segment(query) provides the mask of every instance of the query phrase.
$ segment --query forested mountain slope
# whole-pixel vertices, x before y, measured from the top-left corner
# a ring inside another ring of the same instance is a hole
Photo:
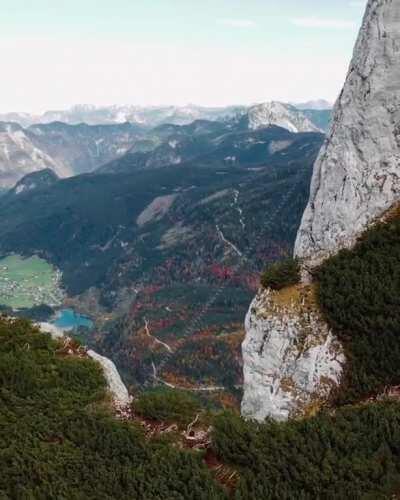
[[[399,430],[400,406],[396,401],[370,402],[327,411],[306,420],[281,423],[268,421],[262,424],[247,422],[232,413],[212,414],[182,396],[172,398],[160,393],[133,400],[133,409],[153,418],[144,425],[152,429],[183,428],[200,415],[212,426],[211,440],[203,452],[178,450],[179,434],[170,430],[164,437],[145,435],[138,424],[143,421],[126,409],[122,422],[116,420],[105,393],[105,384],[100,367],[76,350],[73,354],[23,320],[14,321],[0,318],[0,493],[4,498],[45,497],[124,499],[234,499],[250,500],[256,498],[276,499],[305,498],[392,498],[398,491],[400,476]],[[229,485],[229,490],[216,481]]]
[[[248,130],[247,123],[225,123],[202,121],[197,121],[185,126],[163,125],[158,127],[147,133],[144,139],[136,143],[126,155],[101,167],[98,172],[107,173],[129,173],[140,169],[157,168],[163,166],[186,164],[193,161],[197,164],[214,166],[218,165],[252,167],[264,164],[270,161],[276,164],[279,160],[283,165],[303,155],[302,149],[313,147],[320,144],[322,134],[313,132],[295,133],[284,128],[273,125],[255,130]]]
[[[99,365],[88,359],[66,354],[61,345],[23,321],[0,319],[0,497],[13,499],[28,498],[144,499],[226,499],[225,491],[215,482],[198,454],[180,451],[161,441],[147,441],[142,432],[135,424],[115,421],[107,403],[104,379]]]
[[[318,300],[324,314],[336,335],[345,346],[347,362],[343,379],[337,394],[339,401],[351,402],[380,393],[400,384],[400,259],[400,212],[397,206],[387,216],[384,222],[379,222],[363,234],[352,250],[342,250],[335,256],[325,261],[315,273],[318,286]]]
[[[12,252],[28,255],[38,252],[62,271],[64,287],[76,306],[99,321],[92,340],[112,357],[129,381],[135,383],[154,382],[154,367],[161,364],[159,377],[179,378],[178,385],[237,386],[241,384],[240,342],[242,337],[242,319],[250,298],[257,285],[259,272],[265,264],[291,252],[295,235],[306,200],[311,168],[323,139],[321,134],[291,134],[283,129],[273,128],[248,134],[228,134],[220,152],[178,165],[108,174],[91,174],[58,181],[52,186],[0,199],[0,253],[5,254]],[[234,148],[236,141],[244,146],[236,149],[242,156],[236,165],[220,160]],[[170,351],[154,340],[153,335],[170,346]],[[170,129],[157,132],[169,137]],[[248,139],[263,138],[258,145]],[[124,171],[129,158],[121,159]],[[198,123],[193,126],[201,138]],[[208,346],[214,350],[211,357],[207,352]],[[213,124],[218,134],[221,125]],[[200,315],[201,323],[192,323]]]

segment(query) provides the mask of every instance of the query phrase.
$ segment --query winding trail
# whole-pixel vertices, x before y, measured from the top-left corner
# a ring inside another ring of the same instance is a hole
[[[168,352],[172,354],[173,352],[172,348],[169,345],[162,341],[157,338],[151,334],[149,327],[148,322],[146,318],[144,318],[145,324],[145,329],[146,335],[152,339],[153,339],[154,342],[164,347]]]
[[[193,392],[216,392],[220,391],[225,390],[225,386],[207,386],[195,388],[190,388],[172,384],[164,380],[158,376],[157,369],[153,361],[152,363],[153,375],[153,379],[162,384],[172,389]]]
[[[243,211],[239,204],[238,203],[239,194],[240,194],[239,190],[236,190],[236,188],[233,192],[233,196],[234,196],[232,205],[231,206],[236,208],[239,214],[239,221],[241,225],[243,230],[247,229],[243,218]]]
[[[153,377],[156,381],[172,389],[176,389],[177,388],[176,386],[165,381],[159,377],[158,378],[157,369],[153,361],[152,360]]]
[[[231,247],[231,248],[238,256],[243,257],[243,255],[242,253],[233,243],[226,239],[224,235],[219,227],[219,225],[216,225],[216,229],[218,234],[224,243]]]

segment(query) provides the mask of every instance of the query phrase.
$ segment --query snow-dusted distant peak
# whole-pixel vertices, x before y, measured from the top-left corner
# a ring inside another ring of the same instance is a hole
[[[330,110],[333,108],[333,104],[326,100],[322,99],[316,99],[318,100],[313,100],[302,103],[293,103],[293,104],[297,109],[302,110],[306,110],[323,111]]]
[[[219,121],[232,118],[245,112],[246,108],[242,106],[212,107],[204,107],[191,104],[184,106],[151,106],[125,105],[97,106],[86,104],[80,104],[64,110],[49,110],[40,115],[30,115],[26,113],[10,113],[0,114],[0,121],[11,121],[16,122],[25,127],[37,124],[47,124],[55,122],[61,122],[73,125],[84,123],[92,125],[118,124],[128,122],[151,127],[155,127],[161,124],[170,123],[178,125],[187,125],[199,119]]]
[[[250,130],[255,130],[272,126],[278,126],[286,129],[293,133],[304,132],[321,132],[303,113],[291,105],[275,101],[256,105],[250,108],[248,112],[248,126]]]

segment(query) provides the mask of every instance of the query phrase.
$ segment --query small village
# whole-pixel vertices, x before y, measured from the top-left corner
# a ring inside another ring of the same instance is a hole
[[[52,268],[45,262],[36,257],[24,260],[20,259],[16,256],[12,256],[0,261],[0,304],[14,309],[29,308],[44,304],[54,307],[61,305],[63,298],[63,293],[60,286],[61,278],[61,272]]]

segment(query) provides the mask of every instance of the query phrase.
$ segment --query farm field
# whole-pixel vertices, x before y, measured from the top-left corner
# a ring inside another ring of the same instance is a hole
[[[15,309],[29,308],[43,304],[54,306],[58,306],[62,304],[63,293],[60,287],[60,283],[61,273],[55,269],[47,262],[37,256],[26,258],[19,255],[11,255],[4,258],[0,259],[0,304]]]

